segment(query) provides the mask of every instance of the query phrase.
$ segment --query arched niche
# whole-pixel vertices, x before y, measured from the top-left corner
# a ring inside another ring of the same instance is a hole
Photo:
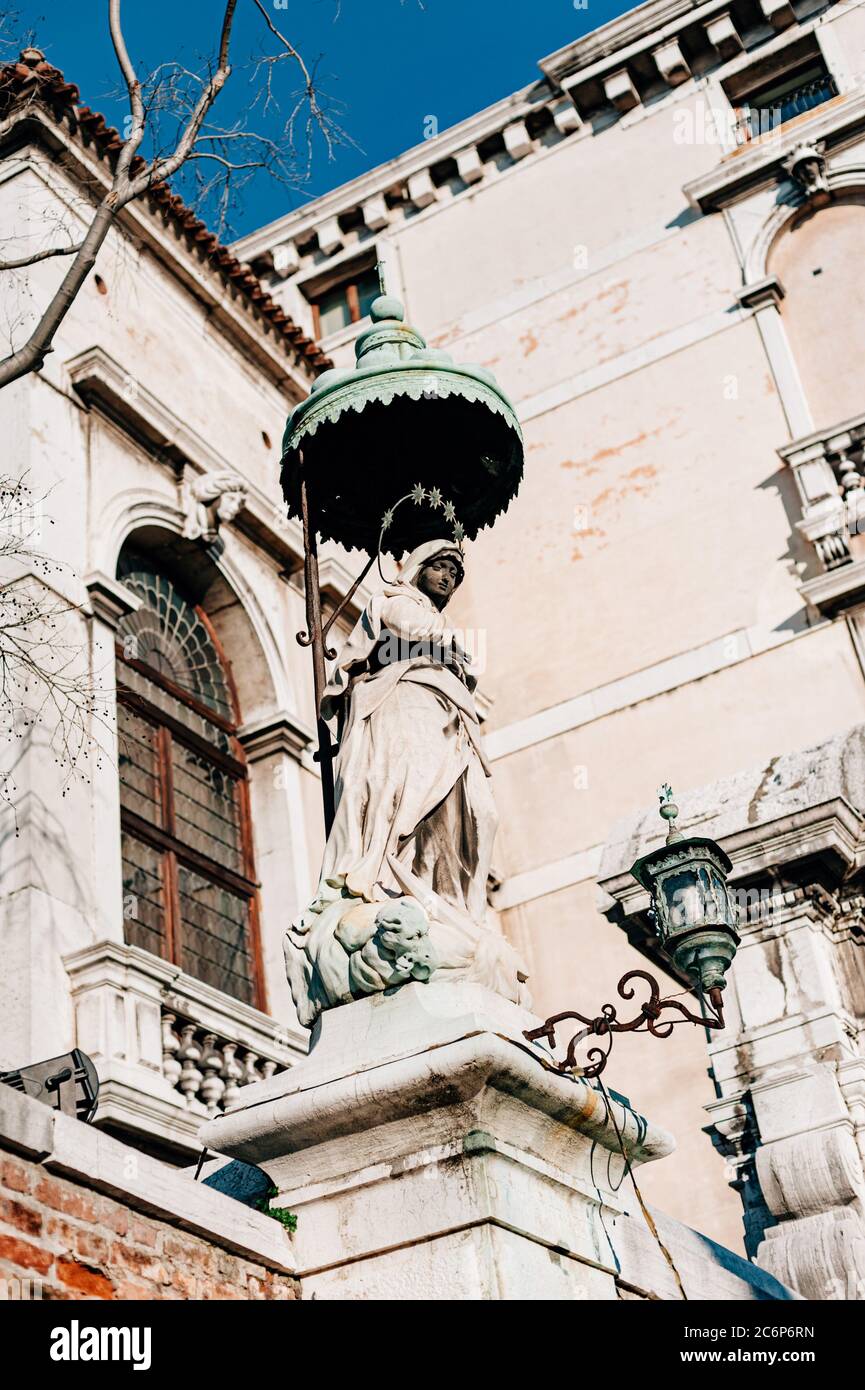
[[[825,429],[865,412],[862,363],[865,358],[865,279],[861,272],[865,239],[865,186],[836,191],[830,203],[816,209],[803,205],[777,221],[765,261],[766,273],[778,277],[786,292],[779,308],[816,428]]]

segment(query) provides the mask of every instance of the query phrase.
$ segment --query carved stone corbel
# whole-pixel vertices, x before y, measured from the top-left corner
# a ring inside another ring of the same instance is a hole
[[[802,1133],[757,1149],[756,1163],[761,1189],[771,1212],[782,1220],[769,1229],[757,1253],[757,1263],[810,1300],[860,1300],[865,1298],[865,1222],[862,1215],[862,1200],[865,1193],[862,1164],[855,1141],[848,1128],[841,1127]]]
[[[783,161],[782,167],[799,187],[809,201],[816,198],[826,201],[831,196],[826,173],[825,141],[799,143],[787,159]]]
[[[185,476],[183,485],[185,521],[183,533],[187,539],[200,539],[210,545],[218,540],[221,523],[232,521],[244,505],[248,494],[248,484],[235,472],[227,470],[196,476],[190,483]]]

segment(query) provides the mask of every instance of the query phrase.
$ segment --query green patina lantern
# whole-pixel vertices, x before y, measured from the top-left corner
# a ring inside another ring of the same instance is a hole
[[[640,858],[632,867],[631,873],[651,895],[653,918],[662,949],[680,971],[691,977],[710,998],[725,987],[726,974],[739,944],[737,911],[727,884],[727,876],[732,868],[731,860],[713,840],[700,837],[684,837],[674,824],[679,810],[673,801],[670,787],[665,785],[661,792],[661,816],[668,822],[669,830],[664,846]]]
[[[472,539],[506,509],[516,494],[523,476],[523,440],[514,408],[489,371],[480,365],[458,365],[446,351],[429,347],[421,334],[404,322],[403,304],[386,293],[382,293],[370,306],[371,326],[357,337],[355,368],[332,368],[319,375],[308,396],[290,414],[283,440],[281,483],[289,514],[303,521],[307,629],[297,639],[312,648],[316,709],[320,704],[326,678],[326,660],[336,655],[327,645],[328,631],[383,549],[396,557],[425,540],[453,535],[454,540]],[[367,551],[369,558],[339,607],[323,622],[317,556],[317,537]],[[335,752],[325,724],[318,719],[319,750],[326,831],[334,815],[333,759]]]

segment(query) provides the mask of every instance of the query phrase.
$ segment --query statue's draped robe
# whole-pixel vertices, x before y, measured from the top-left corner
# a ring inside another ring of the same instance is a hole
[[[390,897],[409,896],[420,903],[432,922],[431,938],[440,971],[491,987],[507,998],[528,1005],[525,968],[503,936],[485,927],[486,888],[497,821],[472,693],[475,684],[455,635],[430,599],[416,585],[421,568],[435,556],[450,553],[462,564],[461,551],[448,541],[432,541],[418,547],[403,565],[399,577],[371,599],[340,655],[322,701],[321,712],[325,719],[344,718],[336,771],[336,816],[327,842],[316,899],[286,934],[286,969],[301,1023],[309,1027],[321,1009],[357,998],[359,962],[349,952],[370,937],[379,906]],[[463,677],[444,659],[444,651],[451,651]]]
[[[335,713],[353,671],[336,772],[336,815],[324,856],[322,878],[331,881],[343,876],[351,887],[380,896],[405,892],[387,861],[391,855],[421,882],[480,926],[486,915],[486,885],[497,821],[470,685],[475,683],[470,674],[465,681],[444,663],[441,650],[453,647],[460,662],[460,648],[443,615],[414,583],[421,568],[433,555],[458,551],[440,541],[420,546],[406,562],[400,579],[370,601],[345,648],[321,706],[325,718]],[[401,657],[373,671],[371,658],[382,640]]]

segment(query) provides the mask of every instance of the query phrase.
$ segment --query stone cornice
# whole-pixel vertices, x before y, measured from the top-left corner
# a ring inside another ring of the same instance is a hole
[[[295,400],[304,394],[316,374],[330,362],[265,292],[248,267],[240,264],[184,203],[163,184],[155,184],[148,197],[134,200],[119,212],[116,224],[132,232],[210,311],[213,316],[275,380],[288,387]],[[78,103],[78,88],[64,83],[62,74],[45,62],[29,72],[20,64],[7,65],[0,72],[2,118],[0,122],[0,146],[6,155],[33,147],[42,147],[74,180],[97,197],[110,189],[112,161],[121,142],[118,132],[107,126],[101,115]],[[191,250],[186,238],[194,236]]]
[[[786,177],[783,165],[796,146],[806,140],[810,143],[825,139],[829,148],[839,149],[852,142],[865,127],[865,92],[861,90],[839,96],[788,122],[778,129],[741,146],[724,158],[712,169],[684,185],[683,192],[695,209],[710,212]]]
[[[840,795],[828,802],[791,813],[773,820],[747,825],[731,834],[719,836],[717,841],[733,862],[732,882],[748,879],[766,869],[788,865],[800,859],[822,856],[832,862],[839,877],[859,867],[865,855],[865,817]],[[610,860],[606,857],[606,876],[598,878],[599,887],[618,903],[628,918],[646,910],[650,903],[649,895],[630,874],[630,864],[610,873]],[[684,827],[686,834],[704,834],[703,828],[697,824]]]
[[[71,981],[74,996],[112,982],[121,991],[141,991],[160,1000],[165,1006],[193,1019],[198,1026],[230,1037],[241,1046],[252,1048],[258,1056],[274,1056],[282,1065],[290,1065],[306,1048],[306,1035],[296,1025],[290,1029],[261,1011],[183,972],[180,967],[137,947],[120,942],[104,940],[64,956],[63,961]]]
[[[629,51],[652,46],[700,17],[729,7],[729,0],[679,0],[649,0],[593,31],[589,34],[539,60],[539,66],[551,82],[560,84],[575,73],[605,61],[623,61]]]
[[[769,306],[778,307],[785,296],[785,291],[783,285],[778,277],[770,274],[759,281],[743,286],[736,294],[736,298],[743,308],[750,309],[757,309]]]
[[[313,746],[314,732],[294,716],[283,710],[273,715],[246,725],[238,730],[238,738],[243,746],[248,762],[253,763],[281,753],[300,761],[302,754]]]
[[[540,60],[539,65],[550,81],[565,89],[588,81],[625,64],[629,59],[647,51],[651,51],[680,34],[685,27],[701,21],[710,22],[716,15],[730,11],[730,0],[667,0],[651,0],[603,26],[581,39]]]
[[[865,559],[836,567],[805,582],[799,588],[799,592],[809,607],[825,615],[833,615],[839,610],[862,602],[865,598]]]
[[[274,276],[299,281],[375,247],[377,236],[396,232],[475,188],[494,187],[496,179],[524,161],[540,158],[568,137],[591,138],[648,97],[654,99],[710,72],[713,84],[730,71],[757,61],[812,32],[819,19],[814,12],[799,22],[788,0],[752,0],[749,25],[740,34],[728,0],[659,0],[639,8],[540,62],[545,77],[386,163],[236,242],[237,254],[257,264],[272,264]],[[679,46],[677,35],[689,27],[702,33],[701,56],[691,65],[689,45]],[[587,121],[589,113],[609,117],[594,128]]]
[[[84,581],[93,615],[116,632],[122,618],[135,611],[141,606],[141,599],[116,580],[101,572],[93,572],[85,576]]]
[[[865,434],[865,411],[858,415],[828,427],[816,430],[807,435],[788,442],[776,451],[785,463],[792,465],[810,458],[812,454],[821,456],[827,452],[833,452],[849,447],[853,436],[860,441]]]
[[[544,83],[533,83],[393,159],[342,185],[305,206],[270,223],[234,243],[232,250],[251,262],[281,242],[303,240],[318,226],[409,180],[432,166],[469,149],[551,103],[555,106],[562,101],[561,93],[554,92]],[[572,129],[581,123],[574,109]]]
[[[232,471],[234,465],[100,347],[94,346],[64,363],[74,390],[88,406],[97,406],[128,434],[178,473],[188,465],[197,473]],[[244,504],[233,524],[275,559],[285,571],[292,573],[302,566],[302,537],[300,524],[284,515],[282,506],[271,500],[246,478],[248,491]]]
[[[95,1125],[87,1125],[5,1085],[0,1096],[0,1138],[4,1146],[44,1164],[46,1173],[67,1179],[150,1216],[280,1272],[293,1273],[296,1265],[289,1235],[266,1213],[251,1209],[227,1195],[192,1179],[191,1171],[183,1171],[130,1146]]]

